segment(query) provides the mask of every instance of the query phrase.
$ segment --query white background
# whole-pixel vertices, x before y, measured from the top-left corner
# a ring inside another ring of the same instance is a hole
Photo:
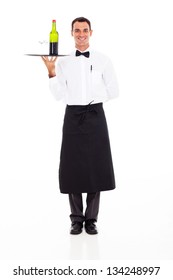
[[[17,1],[6,1],[0,9],[1,56],[0,61],[1,76],[0,87],[0,181],[1,245],[0,256],[2,260],[63,260],[72,260],[76,259],[87,260],[118,260],[147,259],[170,260],[173,256],[173,208],[172,204],[173,170],[173,136],[172,132],[173,112],[173,47],[172,30],[173,22],[171,0],[125,0],[51,1],[15,0]],[[115,191],[102,193],[98,224],[99,236],[89,236],[83,233],[79,236],[70,236],[69,231],[70,223],[68,197],[59,193],[58,178],[59,152],[61,141],[61,132],[65,107],[63,103],[55,101],[49,91],[47,71],[40,57],[28,57],[23,54],[46,50],[38,41],[48,40],[52,19],[56,19],[60,38],[60,53],[68,53],[73,49],[74,43],[70,34],[71,22],[77,16],[85,16],[91,20],[93,31],[91,42],[92,47],[109,55],[114,63],[120,90],[120,97],[104,105],[109,129],[117,186]]]

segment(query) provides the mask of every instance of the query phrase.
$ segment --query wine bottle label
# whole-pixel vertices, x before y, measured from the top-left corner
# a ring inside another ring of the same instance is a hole
[[[56,42],[50,42],[49,47],[49,54],[52,55],[58,55],[58,43]]]

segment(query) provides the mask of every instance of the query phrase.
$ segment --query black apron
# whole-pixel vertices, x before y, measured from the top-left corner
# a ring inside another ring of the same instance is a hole
[[[93,193],[95,192],[111,190],[115,188],[115,183],[113,166],[108,131],[102,103],[96,103],[98,104],[80,105],[67,105],[64,118],[62,142],[60,157],[59,175],[60,191],[62,193]]]

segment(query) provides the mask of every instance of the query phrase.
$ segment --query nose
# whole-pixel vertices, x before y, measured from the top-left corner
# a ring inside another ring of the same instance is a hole
[[[85,32],[84,31],[80,31],[79,37],[80,36],[82,37],[85,36]]]

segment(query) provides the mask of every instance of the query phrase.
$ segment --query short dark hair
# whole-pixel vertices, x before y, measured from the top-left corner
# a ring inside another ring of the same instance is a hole
[[[83,17],[80,17],[76,18],[73,20],[71,26],[73,31],[73,26],[75,22],[87,22],[89,26],[90,31],[91,29],[91,24],[89,20],[87,18]]]

